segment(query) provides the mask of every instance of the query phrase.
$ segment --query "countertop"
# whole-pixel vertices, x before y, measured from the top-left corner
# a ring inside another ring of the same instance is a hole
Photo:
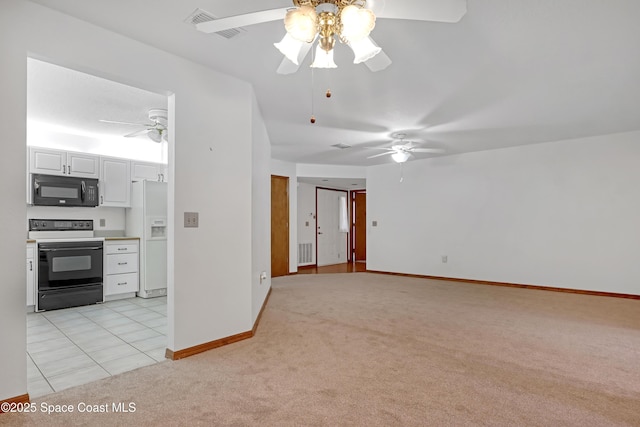
[[[104,237],[105,241],[110,241],[127,240],[140,240],[140,237],[130,237],[125,236],[121,237]]]
[[[120,236],[122,237],[104,237],[105,242],[106,241],[110,241],[129,240],[140,240],[140,237]],[[27,239],[26,242],[27,244],[32,243],[36,243],[36,239]]]

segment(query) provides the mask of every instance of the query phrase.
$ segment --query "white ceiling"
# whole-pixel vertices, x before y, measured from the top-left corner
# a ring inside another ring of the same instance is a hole
[[[410,138],[445,150],[443,155],[620,132],[640,130],[640,24],[640,3],[636,0],[469,0],[467,14],[456,24],[388,19],[378,19],[372,36],[394,62],[387,70],[372,74],[363,64],[353,65],[351,52],[343,45],[336,45],[337,70],[314,70],[313,99],[317,123],[310,125],[312,82],[308,59],[296,74],[283,76],[274,73],[283,57],[272,45],[284,36],[282,21],[248,26],[241,36],[228,40],[214,34],[204,34],[183,21],[198,7],[220,17],[291,5],[289,0],[256,0],[234,1],[206,0],[82,0],[33,0],[33,1],[253,83],[272,144],[273,158],[302,163],[369,165],[391,162],[388,157],[365,159],[376,152],[362,147],[389,145],[392,133],[402,131]],[[81,112],[96,111],[103,118],[127,121],[146,121],[147,102],[120,103],[96,93],[85,104],[79,103],[38,113],[61,124],[72,117],[80,127]],[[428,7],[429,0],[386,0],[406,3],[417,8]],[[345,151],[330,146],[341,142],[353,146]],[[329,87],[334,95],[328,99],[323,95]],[[96,126],[94,118],[88,118],[85,125]]]

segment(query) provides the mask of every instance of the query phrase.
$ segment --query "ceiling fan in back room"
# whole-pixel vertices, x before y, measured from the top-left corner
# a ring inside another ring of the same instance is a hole
[[[199,9],[192,14],[192,20],[198,30],[207,33],[221,33],[251,25],[284,19],[285,35],[281,41],[273,44],[285,57],[277,70],[278,74],[290,74],[296,72],[315,42],[316,48],[311,68],[337,68],[332,55],[337,41],[350,47],[354,54],[354,64],[363,63],[372,71],[380,71],[391,65],[391,60],[374,41],[370,35],[378,18],[456,23],[467,13],[467,0],[292,0],[293,6],[248,13],[219,19],[209,13]]]
[[[374,158],[389,155],[397,163],[403,163],[410,159],[409,158],[414,156],[414,153],[427,153],[436,154],[443,153],[445,150],[438,148],[429,148],[421,147],[422,143],[421,142],[409,141],[405,142],[406,133],[397,133],[392,136],[398,139],[393,141],[391,147],[366,147],[364,148],[375,150],[383,150],[386,152],[366,157],[369,158]]]

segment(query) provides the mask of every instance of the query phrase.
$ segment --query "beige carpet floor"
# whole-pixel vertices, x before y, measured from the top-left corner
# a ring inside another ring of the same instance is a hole
[[[0,414],[0,425],[78,425],[363,426],[454,426],[477,425],[504,426],[640,426],[640,300],[634,300],[437,281],[364,273],[328,275],[302,275],[273,279],[273,292],[254,338],[174,362],[169,361],[36,399],[34,404],[109,405],[114,402],[135,403],[135,412],[124,413],[22,414]]]

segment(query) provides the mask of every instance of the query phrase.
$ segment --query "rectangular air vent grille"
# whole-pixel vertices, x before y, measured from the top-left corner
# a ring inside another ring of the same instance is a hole
[[[332,147],[338,148],[340,149],[344,149],[351,148],[351,146],[343,143],[340,143],[332,145]]]
[[[198,8],[187,17],[184,22],[194,25],[215,20],[219,18],[208,12],[204,10]],[[233,28],[225,30],[214,33],[219,35],[227,39],[230,39],[241,34],[242,33],[247,31],[242,28]]]
[[[313,244],[311,243],[299,243],[298,248],[298,265],[306,265],[312,263],[313,255],[312,256]]]

